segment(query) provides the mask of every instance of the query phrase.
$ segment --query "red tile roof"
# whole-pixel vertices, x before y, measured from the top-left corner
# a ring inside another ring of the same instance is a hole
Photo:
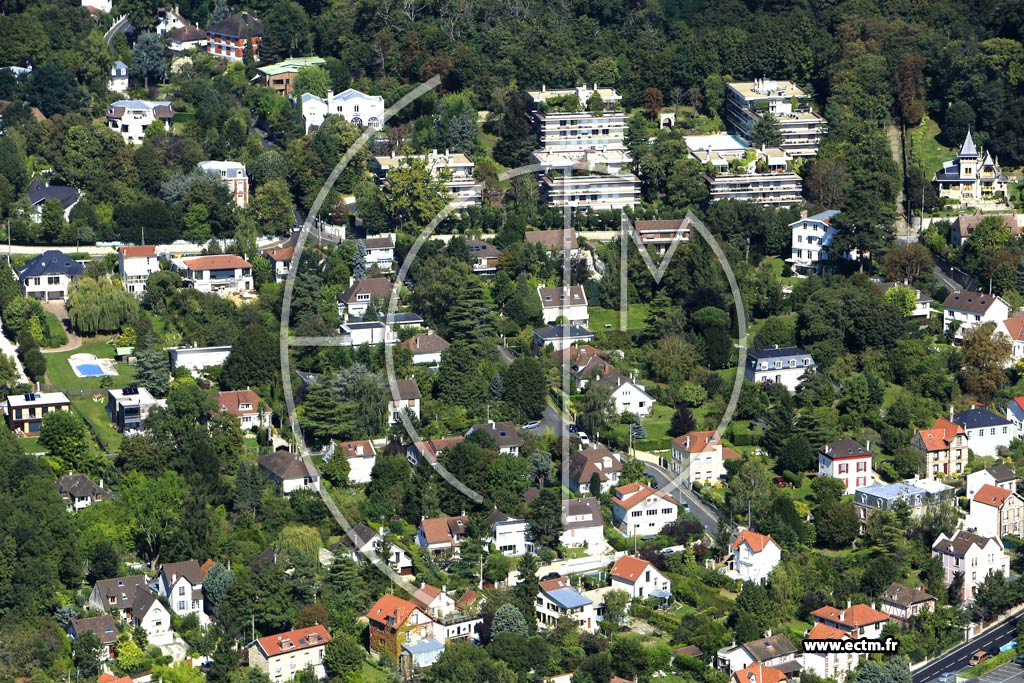
[[[358,441],[338,442],[336,445],[337,452],[348,458],[359,457],[368,457],[377,455],[375,449],[371,441],[367,440],[356,440]]]
[[[124,246],[119,248],[120,255],[125,258],[148,257],[154,257],[156,254],[154,245],[145,245],[143,246]]]
[[[919,433],[927,451],[936,451],[947,450],[954,437],[960,433],[964,433],[964,429],[960,426],[944,418],[938,418],[930,430],[920,430]]]
[[[1004,321],[1003,324],[1007,331],[1012,341],[1020,341],[1024,340],[1024,314],[1016,315]]]
[[[825,606],[810,613],[817,619],[828,621],[845,626],[851,629],[866,625],[887,621],[890,616],[862,603],[860,603],[841,610],[831,606]]]
[[[695,453],[711,451],[721,443],[716,431],[693,431],[673,439],[672,443],[690,453]]]
[[[266,256],[275,261],[290,261],[294,255],[294,247],[285,247],[269,250],[266,252]]]
[[[653,495],[661,498],[677,506],[677,501],[671,496],[644,484],[634,483],[616,488],[616,493],[620,494],[613,499],[613,504],[627,510],[639,504]],[[635,494],[624,500],[621,496],[631,494]]]
[[[978,491],[974,497],[973,501],[994,507],[1001,508],[1007,499],[1011,496],[1012,492],[1006,489],[994,486],[989,484],[984,484]]]
[[[431,603],[442,593],[442,589],[438,587],[428,584],[424,584],[411,596],[411,601],[417,606],[426,611]]]
[[[217,398],[217,405],[219,410],[236,416],[254,414],[258,413],[260,400],[258,395],[253,390],[248,390],[225,391],[219,392]],[[244,410],[239,407],[243,404],[248,404],[252,407]]]
[[[733,680],[738,683],[780,683],[786,680],[787,676],[780,670],[770,667],[764,666],[760,663],[754,663],[748,667],[735,672],[733,675]]]
[[[621,578],[632,583],[636,581],[650,566],[649,562],[632,556],[624,555],[615,562],[611,570],[611,576]]]
[[[367,618],[371,621],[397,628],[403,624],[417,608],[414,603],[391,594],[385,594],[371,607],[367,614]],[[393,624],[388,622],[388,618],[394,618]]]
[[[245,268],[251,268],[253,265],[241,257],[236,255],[208,255],[183,260],[192,272],[200,271]]]
[[[754,553],[758,553],[764,550],[768,543],[776,543],[769,535],[764,535],[748,530],[744,530],[739,535],[732,545],[733,550],[737,549],[744,542],[749,546]]]
[[[297,629],[283,633],[263,637],[256,640],[261,650],[269,657],[290,653],[314,647],[322,646],[330,641],[330,636],[325,627],[318,624],[307,628]]]
[[[805,637],[811,640],[839,640],[845,637],[853,637],[851,633],[834,628],[823,623],[816,623]]]

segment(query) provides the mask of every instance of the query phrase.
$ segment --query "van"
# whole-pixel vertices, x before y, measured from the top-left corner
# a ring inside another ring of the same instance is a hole
[[[984,650],[979,650],[974,653],[969,661],[969,666],[975,666],[985,661],[989,657],[988,653]]]

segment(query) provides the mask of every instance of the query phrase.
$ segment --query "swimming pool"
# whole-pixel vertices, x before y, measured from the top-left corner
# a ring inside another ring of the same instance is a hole
[[[105,374],[102,368],[98,364],[88,363],[83,364],[77,364],[76,369],[79,375],[85,377],[102,376]]]

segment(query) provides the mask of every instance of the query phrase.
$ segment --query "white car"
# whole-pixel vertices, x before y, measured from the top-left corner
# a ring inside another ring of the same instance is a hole
[[[537,429],[540,425],[539,421],[534,420],[530,421],[523,425],[522,429],[527,430]]]
[[[590,444],[590,439],[586,432],[578,431],[576,435],[580,441],[583,446],[586,446]]]

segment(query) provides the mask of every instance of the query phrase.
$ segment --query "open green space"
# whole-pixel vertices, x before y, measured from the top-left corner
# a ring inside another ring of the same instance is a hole
[[[101,448],[105,453],[117,452],[121,442],[122,436],[113,426],[106,411],[106,393],[102,392],[102,400],[91,395],[71,398],[72,406],[86,421],[99,442]]]
[[[618,330],[620,321],[620,310],[601,307],[589,307],[588,311],[590,322],[590,329],[596,333],[608,330]],[[637,303],[629,305],[627,312],[627,329],[632,331],[643,329],[649,306],[650,305]]]
[[[114,346],[106,342],[110,337],[105,337],[99,340],[86,343],[74,350],[44,355],[47,365],[47,382],[63,390],[100,390],[104,377],[78,377],[67,360],[73,355],[83,353],[90,353],[99,358],[113,358],[115,354]],[[124,363],[117,363],[116,368],[119,375],[110,378],[112,388],[123,388],[133,381],[135,374],[135,367]]]
[[[941,132],[939,125],[933,120],[926,116],[918,127],[910,133],[911,155],[916,160],[920,160],[922,166],[927,174],[932,174],[942,166],[943,162],[956,157],[956,150],[944,146],[936,138]]]
[[[25,437],[23,438],[19,438],[18,442],[26,453],[41,453],[45,451],[43,447],[39,445],[38,437]]]

